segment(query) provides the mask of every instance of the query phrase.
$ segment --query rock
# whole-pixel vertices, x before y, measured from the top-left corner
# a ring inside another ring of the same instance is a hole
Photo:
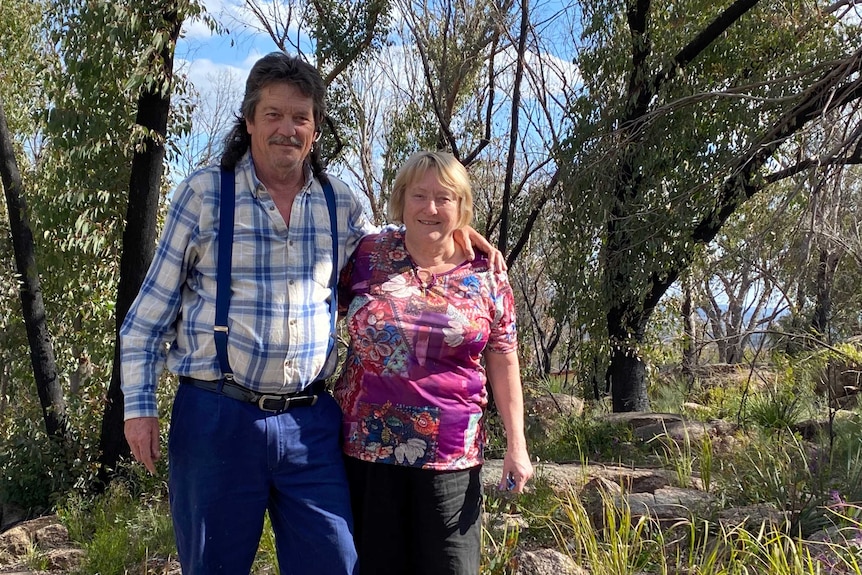
[[[41,528],[35,531],[34,538],[37,545],[40,549],[55,549],[63,546],[69,544],[69,534],[66,527],[59,523],[54,523]]]
[[[609,500],[616,509],[621,501],[623,490],[621,485],[608,479],[600,477],[595,477],[585,484],[578,497],[591,523],[596,526],[600,526],[604,524],[605,515],[604,512]]]
[[[808,419],[795,423],[792,427],[793,431],[799,433],[802,438],[808,441],[813,441],[828,431],[829,427],[829,418],[822,418],[820,419]],[[854,411],[839,409],[833,413],[833,424],[838,427],[846,422],[858,421],[858,416]]]
[[[24,557],[31,549],[33,544],[27,530],[21,526],[16,526],[0,534],[0,554],[4,554],[16,558]]]
[[[685,402],[681,405],[683,409],[694,413],[709,413],[710,409],[709,407],[695,402]]]
[[[653,519],[664,525],[672,525],[682,520],[688,520],[710,507],[715,500],[710,494],[694,489],[686,489],[668,486],[659,488],[652,492],[628,493],[612,490],[607,483],[591,481],[588,485],[596,485],[589,490],[585,488],[581,498],[586,512],[594,526],[601,529],[605,520],[605,508],[609,504],[616,509],[619,517],[629,516],[634,522],[643,516]]]
[[[553,549],[539,549],[535,550],[524,550],[517,552],[513,560],[515,567],[513,571],[514,575],[588,575],[588,571],[580,567],[567,555]]]
[[[537,481],[541,481],[559,495],[564,495],[571,491],[581,491],[592,478],[602,478],[623,487],[628,491],[637,492],[647,491],[651,492],[664,485],[670,485],[674,476],[672,472],[660,469],[633,468],[624,466],[595,464],[596,465],[585,465],[578,463],[570,463],[560,464],[556,463],[536,462],[534,466],[534,478],[527,486],[528,491]],[[482,471],[482,483],[484,492],[492,495],[496,492],[502,471],[502,459],[486,459]]]
[[[641,412],[625,412],[621,413],[611,413],[602,416],[596,419],[609,423],[616,423],[628,425],[636,432],[638,428],[649,426],[657,426],[666,425],[672,422],[681,422],[685,420],[680,414],[664,413]]]
[[[670,481],[667,476],[662,474],[653,473],[647,475],[636,477],[632,477],[628,490],[631,493],[654,493],[658,490],[670,486]]]
[[[659,423],[644,425],[634,429],[634,435],[644,441],[649,441],[659,437],[669,438],[678,444],[688,441],[691,443],[700,441],[711,432],[711,426],[702,422],[679,420],[681,421],[663,421]]]
[[[742,527],[749,531],[758,531],[762,525],[767,529],[786,530],[790,520],[789,513],[781,511],[772,505],[768,504],[757,504],[747,506],[725,509],[718,512],[717,517],[719,524],[728,528]]]
[[[852,362],[838,361],[832,361],[820,375],[815,386],[815,393],[822,395],[827,396],[833,399],[837,399],[856,395],[862,386],[862,371],[859,366]],[[857,341],[856,350],[861,349]]]
[[[651,494],[647,493],[633,493],[628,496],[628,503],[632,516],[640,516],[647,515],[660,521],[676,521],[682,519],[687,520],[707,509],[714,503],[714,497],[708,493],[694,489],[689,489],[674,487],[664,487]]]
[[[558,422],[565,418],[582,415],[584,407],[583,399],[568,394],[556,393],[547,393],[540,395],[524,397],[525,429],[528,441],[533,441],[549,436],[558,426]]]
[[[45,559],[50,570],[65,573],[72,572],[79,564],[83,555],[83,551],[69,547],[69,538],[67,529],[61,524],[56,516],[52,515],[38,518],[21,523],[0,534],[0,554],[3,558],[2,563],[11,564],[17,564],[28,555],[34,551],[39,552]]]
[[[525,398],[525,411],[529,413],[544,417],[579,416],[583,413],[584,405],[583,399],[569,394],[557,393],[553,392],[535,396],[529,396]]]
[[[855,528],[840,528],[835,525],[826,529],[819,531],[808,538],[803,543],[807,552],[817,559],[820,566],[824,568],[824,572],[833,575],[858,573],[858,570],[853,570],[848,564],[846,555],[852,554],[858,557],[858,553],[862,550],[862,541],[856,539],[859,531]],[[852,559],[855,565],[856,559]]]
[[[814,419],[807,419],[793,424],[791,428],[794,432],[799,434],[805,441],[813,441],[827,429],[828,423],[827,421]]]
[[[83,561],[85,557],[85,553],[82,549],[68,548],[61,549],[51,549],[45,555],[46,562],[49,570],[54,571],[59,571],[63,573],[68,573],[74,571]]]
[[[14,525],[23,521],[27,518],[27,513],[21,508],[11,504],[5,503],[0,503],[0,533],[1,533]]]

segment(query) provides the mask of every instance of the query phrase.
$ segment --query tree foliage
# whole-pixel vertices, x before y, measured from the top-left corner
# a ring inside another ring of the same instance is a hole
[[[69,480],[94,473],[100,426],[93,423],[104,407],[104,395],[112,365],[120,259],[129,191],[138,182],[155,193],[152,210],[131,205],[136,215],[150,214],[132,226],[145,240],[129,247],[128,255],[141,276],[148,266],[155,239],[155,213],[165,188],[161,178],[167,132],[146,120],[147,101],[165,102],[177,83],[171,83],[172,67],[163,65],[165,52],[172,55],[182,19],[201,11],[194,1],[104,2],[77,3],[58,0],[45,3],[33,49],[43,54],[31,89],[36,96],[30,103],[30,127],[18,124],[16,139],[24,142],[18,150],[25,162],[28,187],[46,304],[60,378],[71,407],[70,417],[72,446],[66,453],[79,468],[75,473],[63,474],[58,467],[52,472]],[[155,155],[154,169],[133,170],[133,158],[150,154],[154,145],[162,150]],[[118,426],[101,432],[122,443],[122,420]],[[33,428],[12,425],[6,432],[29,434]],[[25,396],[15,397],[16,405],[27,405]],[[39,438],[17,439],[34,446]],[[137,286],[125,290],[134,296]]]
[[[609,359],[608,374],[616,411],[647,409],[644,365],[639,350],[652,314],[662,297],[694,259],[698,247],[711,241],[731,215],[747,200],[790,173],[773,171],[778,155],[793,157],[800,135],[817,133],[823,118],[843,115],[862,94],[859,83],[858,23],[831,13],[827,5],[807,2],[740,0],[729,3],[616,1],[583,4],[585,45],[580,61],[584,82],[583,91],[572,107],[576,127],[560,152],[569,167],[565,179],[576,199],[561,226],[568,232],[577,231],[574,267],[598,251],[601,265],[590,281],[602,304],[593,307]],[[820,159],[820,164],[851,161],[854,138],[848,138]]]

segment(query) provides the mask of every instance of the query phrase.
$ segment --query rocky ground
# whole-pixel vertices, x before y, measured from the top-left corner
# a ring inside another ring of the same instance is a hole
[[[672,472],[661,469],[637,468],[609,465],[594,465],[543,463],[537,465],[536,474],[556,492],[565,493],[572,490],[580,494],[582,500],[601,500],[599,493],[609,495],[621,505],[624,500],[634,516],[647,515],[669,524],[690,516],[696,510],[714,508],[713,496],[700,488],[696,477],[688,488],[676,487]],[[51,516],[18,523],[0,534],[0,575],[58,575],[72,573],[83,557],[83,552],[70,543],[67,531],[56,518]],[[613,414],[608,417],[630,425],[638,439],[649,440],[662,436],[665,440],[690,441],[708,434],[714,443],[733,442],[734,425],[719,421],[707,424],[686,421],[679,415],[631,413],[627,414]],[[521,549],[515,554],[516,575],[582,575],[588,573],[564,554],[554,549]],[[786,522],[786,516],[767,505],[743,508],[721,510],[718,514],[719,521],[734,525],[766,523],[779,526]],[[501,460],[488,460],[483,471],[483,480],[486,490],[494,490],[501,476]],[[181,573],[176,562],[148,565],[147,573],[151,575],[176,575]],[[578,406],[564,397],[551,398],[550,411],[577,411]],[[602,509],[593,510],[599,522]],[[554,417],[542,416],[543,422]],[[512,517],[512,521],[518,522],[520,518]],[[534,405],[530,413],[537,412]]]

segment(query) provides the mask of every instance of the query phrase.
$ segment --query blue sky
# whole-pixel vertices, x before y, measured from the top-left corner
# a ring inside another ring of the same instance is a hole
[[[177,47],[176,64],[182,70],[186,71],[195,87],[203,94],[210,92],[210,86],[222,71],[228,71],[237,79],[237,89],[241,92],[243,82],[254,62],[263,55],[277,49],[274,43],[267,34],[250,26],[256,20],[244,7],[242,0],[202,0],[207,12],[230,31],[230,35],[213,35],[205,24],[199,20],[185,23],[182,38]],[[572,61],[574,53],[559,53],[555,59],[557,69],[571,81],[576,80],[578,74]],[[540,0],[532,9],[555,13],[554,18],[557,28],[561,25],[566,29],[573,23],[556,19],[560,16],[558,0]],[[555,52],[559,49],[572,50],[565,40],[561,42],[550,41],[544,48]],[[263,0],[261,4],[266,7],[272,5]]]
[[[240,87],[252,65],[259,57],[275,49],[273,42],[267,35],[240,24],[236,19],[241,16],[232,5],[224,0],[208,0],[204,2],[208,12],[230,31],[230,35],[215,35],[199,20],[184,23],[181,41],[177,44],[176,63],[179,68],[187,72],[192,82],[201,93],[208,93],[210,85],[223,69],[237,76]]]
[[[209,101],[214,100],[215,82],[222,87],[229,86],[231,97],[230,112],[237,112],[240,103],[245,79],[254,62],[277,47],[268,34],[255,27],[256,19],[244,8],[245,4],[242,0],[203,0],[207,12],[231,32],[224,35],[214,35],[204,23],[198,20],[185,23],[181,40],[177,47],[175,65],[179,73],[185,73],[198,92]],[[565,91],[580,82],[573,53],[563,54],[563,50],[574,51],[574,43],[571,37],[574,15],[559,11],[559,0],[538,0],[532,9],[547,12],[548,16],[543,34],[545,41],[540,49],[553,52],[557,55],[543,54],[544,70],[543,90],[547,90],[553,106],[560,107],[566,102]],[[395,45],[388,48],[391,52],[383,57],[396,73],[382,78],[375,78],[365,87],[377,102],[393,90],[403,91],[398,84],[403,81],[410,83],[409,77],[398,70],[408,64],[401,53],[403,47]],[[510,94],[513,78],[505,72],[498,80],[498,94]],[[522,106],[536,100],[530,87],[525,83],[522,87]],[[507,125],[510,113],[502,107],[500,122]],[[528,55],[528,63],[538,69],[538,55]],[[284,1],[279,4],[263,4],[262,10],[270,10],[272,6],[279,6],[284,14]],[[348,177],[336,164],[330,167],[337,176]],[[497,62],[498,69],[505,69],[506,57]],[[180,168],[175,176],[183,178],[185,169]],[[514,62],[514,48],[509,53],[509,63]],[[500,146],[505,144],[503,133]],[[504,98],[498,97],[498,105]],[[262,3],[271,0],[257,0]]]

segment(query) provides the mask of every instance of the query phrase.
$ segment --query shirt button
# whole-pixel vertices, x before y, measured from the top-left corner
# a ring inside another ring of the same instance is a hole
[[[289,323],[290,325],[294,325],[296,324],[296,320],[295,319],[291,319]]]
[[[290,285],[294,285],[294,280],[289,280],[288,283]]]
[[[277,208],[274,206],[270,206],[269,209],[271,211],[273,211]]]
[[[291,246],[295,245],[294,244],[294,241],[290,240],[292,241],[289,241],[288,245]]]

